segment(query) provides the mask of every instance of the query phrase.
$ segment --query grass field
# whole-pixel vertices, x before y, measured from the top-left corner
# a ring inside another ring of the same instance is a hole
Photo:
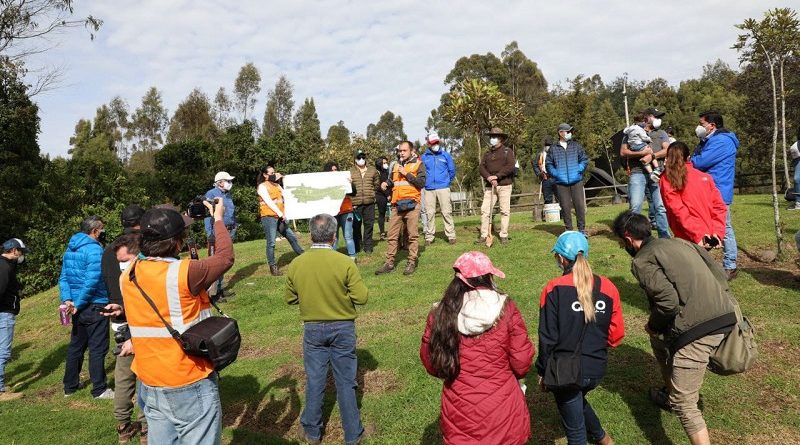
[[[740,275],[731,285],[745,312],[757,328],[761,356],[756,367],[743,376],[724,377],[708,374],[703,390],[705,415],[715,444],[800,444],[800,285],[793,242],[787,244],[787,258],[783,263],[764,264],[757,261],[774,241],[768,196],[737,196],[733,217],[740,249]],[[427,375],[418,358],[419,343],[429,305],[438,299],[452,276],[451,264],[463,251],[472,250],[478,221],[476,217],[457,220],[459,244],[450,247],[442,237],[422,252],[417,273],[408,278],[399,271],[378,278],[372,272],[381,265],[385,244],[380,241],[373,256],[358,256],[358,264],[370,290],[370,300],[357,319],[360,398],[363,418],[377,426],[379,432],[370,444],[439,444],[438,417],[441,382]],[[303,401],[304,376],[301,353],[302,326],[297,308],[284,304],[284,278],[268,275],[263,240],[236,244],[236,264],[226,277],[236,295],[223,309],[239,320],[244,343],[237,362],[223,372],[220,383],[224,420],[223,444],[293,444]],[[0,403],[0,444],[116,444],[111,401],[93,401],[87,388],[68,399],[63,398],[63,365],[69,334],[57,321],[57,289],[25,299],[17,323],[12,360],[6,370],[7,383],[26,395],[22,400]],[[608,276],[621,291],[627,334],[621,346],[610,352],[609,372],[602,385],[589,396],[605,427],[619,444],[688,444],[677,418],[650,405],[646,395],[647,388],[658,384],[657,372],[643,327],[647,312],[647,300],[629,272],[630,259],[611,236],[607,226],[623,206],[588,209],[591,250],[590,261],[596,273]],[[518,303],[535,344],[538,318],[537,302],[542,286],[558,273],[550,251],[561,225],[532,222],[528,213],[512,215],[510,244],[484,249],[508,277],[499,284]],[[533,435],[530,444],[565,444],[552,395],[536,392],[535,375],[529,375],[528,396]],[[342,434],[332,384],[327,395],[328,429],[323,443],[342,443]],[[800,212],[783,212],[787,239],[800,229]],[[293,257],[286,241],[278,243],[279,264],[284,267]],[[113,377],[113,355],[108,355],[107,367]],[[83,380],[89,381],[85,363]],[[307,235],[300,242],[309,246]]]

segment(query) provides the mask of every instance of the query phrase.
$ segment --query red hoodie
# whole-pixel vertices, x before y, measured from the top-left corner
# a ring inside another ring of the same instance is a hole
[[[694,168],[691,162],[686,161],[687,175],[686,181],[682,190],[676,190],[669,181],[665,172],[660,178],[660,191],[667,215],[669,225],[675,237],[695,243],[700,242],[704,235],[718,235],[721,240],[725,234],[727,207],[711,176]]]

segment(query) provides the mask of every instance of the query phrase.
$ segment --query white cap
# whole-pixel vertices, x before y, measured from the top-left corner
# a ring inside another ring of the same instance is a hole
[[[215,183],[222,180],[232,180],[235,178],[224,171],[219,171],[215,176],[214,181]]]
[[[433,143],[433,141],[438,142],[440,141],[439,135],[435,132],[432,132],[427,135],[427,140],[429,143]]]

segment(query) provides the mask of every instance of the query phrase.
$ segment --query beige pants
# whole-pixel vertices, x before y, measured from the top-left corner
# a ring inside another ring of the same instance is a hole
[[[418,248],[419,244],[418,239],[418,224],[420,217],[420,205],[418,203],[415,209],[404,212],[398,212],[396,206],[392,206],[387,240],[386,263],[394,265],[396,255],[400,238],[405,234],[408,241],[408,263],[416,263],[418,256]]]
[[[444,233],[448,239],[456,239],[455,228],[452,215],[452,206],[450,198],[450,188],[433,190],[423,190],[424,196],[425,210],[427,221],[425,237],[426,241],[433,241],[435,236],[436,229],[435,222],[436,203],[438,200],[444,225]]]
[[[493,193],[492,188],[485,188],[483,200],[481,208],[481,238],[486,238],[489,233],[489,229],[491,221],[490,217],[490,213],[496,202],[499,200],[500,213],[501,215],[499,236],[507,239],[510,216],[510,202],[513,185],[495,186],[496,193]]]
[[[699,395],[710,354],[716,349],[724,338],[724,334],[717,334],[703,337],[681,348],[670,359],[668,346],[657,337],[651,337],[651,345],[662,375],[669,392],[669,401],[672,408],[678,417],[687,435],[692,435],[706,428],[706,424],[698,407]]]

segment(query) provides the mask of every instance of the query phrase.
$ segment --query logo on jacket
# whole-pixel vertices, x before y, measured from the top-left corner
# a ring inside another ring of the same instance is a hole
[[[606,304],[604,301],[600,300],[596,302],[595,303],[595,308],[596,312],[605,314]],[[574,302],[573,302],[571,307],[573,311],[578,312],[582,312],[583,308],[580,302],[576,301]]]

